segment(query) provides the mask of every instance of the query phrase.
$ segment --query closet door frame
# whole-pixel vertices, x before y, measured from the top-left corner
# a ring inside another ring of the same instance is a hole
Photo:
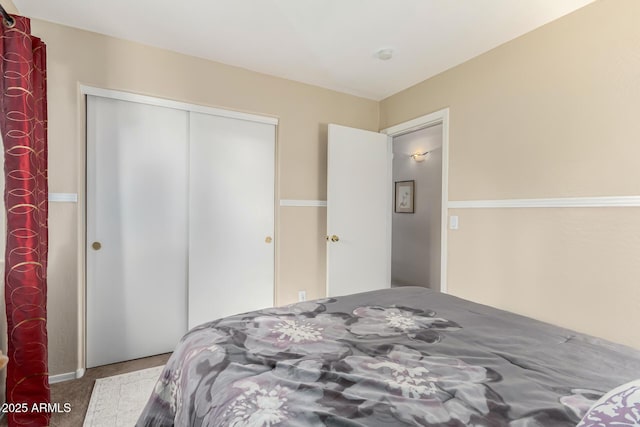
[[[278,227],[278,215],[277,202],[279,198],[278,149],[278,127],[279,121],[277,117],[254,114],[194,104],[156,97],[115,90],[101,88],[85,85],[79,85],[80,95],[80,106],[79,113],[83,127],[83,148],[81,163],[85,169],[80,179],[80,196],[78,206],[79,229],[78,234],[78,270],[79,283],[78,290],[78,302],[79,306],[77,346],[78,356],[78,368],[75,373],[75,378],[82,377],[87,367],[87,302],[86,298],[87,282],[87,207],[87,127],[86,117],[87,111],[87,95],[95,96],[180,110],[268,124],[275,126],[274,183],[274,198],[273,202],[274,216],[274,275],[273,279],[274,287],[273,295],[275,300],[278,273],[277,266],[279,232]]]

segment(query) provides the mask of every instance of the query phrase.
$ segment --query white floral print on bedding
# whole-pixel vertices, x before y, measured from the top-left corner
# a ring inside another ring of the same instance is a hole
[[[593,406],[582,419],[578,427],[598,427],[605,426],[628,427],[636,427],[640,426],[640,380],[636,380],[618,387],[606,394],[597,402]]]

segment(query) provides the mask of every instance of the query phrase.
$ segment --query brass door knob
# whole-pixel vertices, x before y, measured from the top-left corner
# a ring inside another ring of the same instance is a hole
[[[268,244],[270,244],[272,241],[273,240],[271,236],[268,236],[265,238],[265,242]]]
[[[331,241],[333,242],[337,242],[339,241],[339,237],[336,235],[332,235],[331,237]]]
[[[96,250],[96,251],[101,249],[101,243],[96,241],[97,242],[93,242],[92,245],[91,245],[94,250]]]

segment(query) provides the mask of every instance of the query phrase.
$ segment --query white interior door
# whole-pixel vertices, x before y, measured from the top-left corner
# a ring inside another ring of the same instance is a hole
[[[386,288],[390,287],[391,233],[391,145],[387,136],[379,133],[330,124],[328,130],[327,249],[327,296],[337,296]]]
[[[168,108],[93,96],[87,96],[87,363],[90,367],[172,351],[175,345],[187,329],[186,301],[187,265],[188,112]]]
[[[189,268],[189,327],[230,315],[274,306],[274,197],[275,165],[275,125],[196,113],[190,114],[190,203]]]

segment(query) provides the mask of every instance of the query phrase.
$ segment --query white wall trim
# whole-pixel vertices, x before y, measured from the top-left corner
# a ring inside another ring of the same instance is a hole
[[[58,383],[66,381],[73,380],[78,378],[76,372],[71,372],[62,374],[54,375],[50,375],[49,378],[49,383],[51,384]]]
[[[49,193],[48,197],[48,201],[51,202],[70,202],[77,203],[78,199],[78,197],[77,193]]]
[[[448,121],[449,109],[445,107],[445,109],[434,112],[408,121],[379,131],[392,137],[400,136],[411,132],[443,123],[445,116]]]
[[[381,130],[381,133],[385,133],[391,137],[397,137],[411,132],[430,127],[435,125],[442,124],[442,187],[441,230],[441,275],[440,292],[444,293],[448,293],[447,275],[448,257],[447,259],[448,249],[448,208],[449,210],[448,189],[449,155],[449,107],[420,117],[419,117],[397,125]]]
[[[85,368],[80,368],[74,372],[64,373],[65,374],[51,375],[49,377],[49,383],[52,384],[71,380],[78,379],[83,377],[85,373]]]
[[[487,200],[449,201],[449,208],[456,209],[489,208],[574,208],[597,207],[640,207],[640,196],[619,196],[617,197],[582,197],[560,198],[517,199]]]
[[[149,96],[114,90],[106,89],[83,85],[80,85],[80,90],[83,95],[90,95],[107,98],[152,105],[199,113],[250,121],[275,125],[278,125],[278,118],[259,115],[224,109],[204,106]]]
[[[327,200],[303,200],[285,199],[281,199],[280,202],[280,206],[291,207],[327,207]]]

